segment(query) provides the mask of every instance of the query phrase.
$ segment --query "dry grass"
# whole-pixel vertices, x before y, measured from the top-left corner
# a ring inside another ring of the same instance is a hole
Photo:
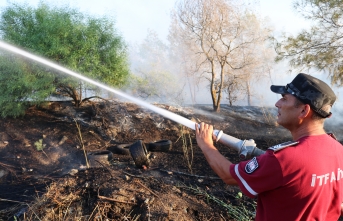
[[[188,168],[191,173],[192,171],[192,166],[194,157],[194,153],[193,148],[192,141],[190,133],[190,129],[185,127],[181,125],[180,128],[180,136],[176,142],[175,143],[180,139],[181,139],[182,143],[182,148],[185,160]]]
[[[87,154],[85,148],[83,139],[81,131],[81,127],[80,126],[77,122],[75,118],[74,120],[78,131],[78,138],[79,142],[82,147],[84,154],[86,162],[87,169],[88,168],[90,167],[89,162],[87,156]]]
[[[139,216],[135,215],[131,215],[131,212],[127,213],[123,212],[120,208],[113,206],[113,202],[106,200],[96,200],[101,198],[100,197],[94,196],[90,196],[90,193],[87,193],[87,185],[83,188],[77,188],[76,180],[72,178],[65,178],[53,183],[47,188],[47,192],[42,196],[37,198],[29,205],[27,205],[27,211],[23,214],[23,219],[29,221],[35,221],[39,220],[44,221],[56,221],[77,220],[82,221],[99,220],[122,220],[129,221],[138,220]],[[93,210],[85,211],[85,207],[88,207],[92,200],[94,200]],[[116,219],[112,218],[116,215]]]
[[[274,126],[278,126],[278,124],[276,120],[275,115],[269,111],[264,107],[261,107],[263,115],[264,122],[269,125]]]
[[[27,213],[24,215],[26,220],[73,220],[70,218],[75,218],[80,215],[78,212],[79,209],[77,204],[73,205],[72,206],[73,202],[78,202],[80,199],[80,191],[65,191],[69,188],[76,185],[75,180],[71,179],[63,179],[58,182],[52,183],[48,188],[46,194],[40,197],[37,197],[35,201],[31,205]]]

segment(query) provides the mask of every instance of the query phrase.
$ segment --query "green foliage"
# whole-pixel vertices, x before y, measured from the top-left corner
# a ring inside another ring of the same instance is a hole
[[[45,98],[55,91],[55,88],[53,84],[54,79],[53,75],[47,73],[41,68],[36,65],[25,62],[25,60],[16,58],[9,55],[3,54],[0,58],[0,86],[1,90],[0,99],[0,112],[2,117],[12,116],[17,117],[24,114],[26,109],[32,105],[41,104],[44,102]]]
[[[237,221],[246,221],[253,220],[254,215],[256,208],[255,210],[256,207],[254,203],[247,203],[250,205],[244,205],[242,204],[238,206],[235,206],[230,203],[225,202],[204,190],[203,190],[199,187],[181,185],[180,187],[183,188],[190,190],[196,194],[197,196],[201,195],[205,197],[207,199],[212,201],[227,211],[228,215],[230,216],[230,220],[233,219]],[[243,196],[241,192],[238,192],[236,198],[240,200]],[[247,207],[249,206],[250,208]]]
[[[110,86],[122,86],[126,84],[129,74],[129,70],[126,45],[122,39],[116,32],[113,21],[108,17],[97,18],[82,14],[76,10],[65,7],[58,8],[54,7],[50,7],[44,3],[40,3],[37,8],[12,3],[9,7],[4,9],[1,15],[0,30],[2,38],[8,42],[21,47],[36,54],[43,56],[73,70],[93,79],[102,81]],[[75,79],[57,74],[52,82],[49,74],[38,73],[43,80],[45,75],[56,89],[54,92],[63,96],[69,96],[74,100],[76,105],[80,105],[82,101],[82,92],[86,89],[93,89],[90,85],[84,84]],[[25,71],[26,69],[22,67],[22,78],[26,78],[26,75],[32,76],[38,74]],[[52,73],[54,70],[45,70],[46,73]],[[33,88],[37,91],[41,88]],[[1,74],[10,74],[2,72]]]
[[[43,139],[40,139],[34,143],[35,146],[38,151],[43,151],[43,150],[45,146],[43,143]]]
[[[276,60],[279,61],[285,59],[289,59],[290,65],[294,67],[303,68],[314,68],[323,71],[327,71],[332,78],[332,82],[340,86],[343,86],[343,46],[342,33],[343,29],[341,25],[343,18],[343,13],[342,9],[343,5],[343,0],[299,0],[295,2],[294,7],[304,18],[313,21],[313,26],[308,30],[303,30],[296,36],[285,36],[281,42],[277,42],[276,46],[278,54]]]

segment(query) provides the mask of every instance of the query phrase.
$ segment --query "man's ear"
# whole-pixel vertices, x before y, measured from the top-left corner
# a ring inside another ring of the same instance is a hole
[[[300,113],[300,118],[306,118],[309,114],[311,111],[310,105],[306,104],[304,104],[302,108],[301,115]]]

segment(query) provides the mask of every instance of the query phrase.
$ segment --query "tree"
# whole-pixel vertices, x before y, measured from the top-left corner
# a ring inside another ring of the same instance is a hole
[[[43,56],[77,72],[81,73],[88,77],[105,82],[108,86],[122,86],[126,84],[129,74],[129,68],[127,60],[127,51],[126,46],[123,40],[116,32],[113,21],[106,17],[98,18],[83,14],[74,9],[66,7],[57,8],[48,6],[44,3],[40,3],[37,8],[16,4],[12,4],[3,10],[1,15],[0,30],[2,39],[8,42],[21,47],[36,54]],[[51,75],[54,71],[42,67],[38,72],[33,72],[24,67],[19,71],[24,79],[28,76],[44,79],[47,81],[44,87],[50,93],[46,93],[46,99],[52,94],[71,97],[77,107],[84,101],[91,98],[83,98],[83,91],[88,90],[94,90],[95,88],[77,80],[60,74],[52,78]],[[26,101],[20,94],[13,94],[13,98],[6,102],[14,102],[18,100]],[[22,87],[23,81],[11,81],[12,87]],[[12,71],[3,69],[0,75],[10,75]],[[33,87],[32,90],[36,92],[42,89],[42,87]],[[35,97],[30,97],[30,101],[34,101]],[[14,99],[15,95],[18,99]]]
[[[254,36],[259,35],[263,41],[256,41],[255,44],[252,44],[247,47],[241,47],[241,55],[244,60],[250,63],[239,69],[233,70],[225,84],[226,87],[230,86],[231,94],[236,94],[235,98],[236,100],[246,98],[248,106],[252,106],[252,99],[256,93],[254,91],[255,85],[263,79],[270,78],[269,71],[273,61],[273,56],[275,56],[270,47],[268,47],[269,41],[267,41],[270,35],[271,30],[263,26],[263,21],[258,19],[257,16],[250,12],[246,12],[246,13],[241,19],[245,21],[244,23],[248,24],[245,28],[244,33],[239,37],[244,38],[240,41],[243,43],[247,36]],[[228,96],[228,98],[232,106],[232,100]]]
[[[233,79],[237,80],[237,78],[226,78],[225,75],[237,75],[239,70],[248,70],[258,63],[263,64],[262,60],[253,57],[256,53],[257,44],[261,47],[265,47],[265,42],[268,38],[269,30],[259,23],[259,19],[245,8],[241,8],[229,1],[223,0],[186,0],[180,2],[177,7],[173,17],[174,21],[171,30],[171,35],[179,35],[178,39],[182,42],[182,47],[185,47],[195,55],[193,57],[195,65],[193,72],[203,79],[207,79],[210,83],[209,84],[213,107],[215,111],[220,111],[220,105],[223,94],[225,91],[225,83],[231,84],[227,80]],[[245,74],[245,78],[241,77],[242,81],[246,81],[251,80],[251,75]],[[257,27],[256,23],[260,24]]]
[[[343,13],[342,9],[343,5],[343,0],[299,0],[294,3],[294,7],[304,18],[313,21],[313,26],[308,30],[302,30],[299,34],[294,37],[285,35],[281,42],[276,42],[276,49],[278,54],[277,61],[289,59],[290,66],[300,68],[314,68],[320,71],[327,71],[331,77],[333,83],[335,83],[341,87],[343,84],[343,39],[343,28],[342,24],[343,18]]]
[[[1,89],[0,100],[0,112],[2,117],[11,116],[17,116],[24,115],[27,108],[32,105],[38,104],[44,101],[48,96],[54,92],[54,87],[51,87],[51,82],[53,82],[55,77],[52,74],[48,73],[40,67],[34,64],[26,62],[25,60],[17,58],[10,54],[2,54],[0,57],[0,85]]]
[[[234,102],[235,102],[240,99],[241,99],[242,96],[245,96],[244,85],[242,85],[242,81],[243,82],[240,78],[240,76],[232,75],[227,75],[225,76],[226,78],[224,83],[225,87],[225,91],[227,95],[227,99],[229,100],[229,105],[232,106]]]

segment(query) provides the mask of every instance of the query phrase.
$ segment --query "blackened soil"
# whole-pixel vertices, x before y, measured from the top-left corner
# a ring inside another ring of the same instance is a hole
[[[227,206],[250,211],[249,216],[252,220],[254,209],[254,200],[239,196],[239,189],[224,184],[212,171],[196,143],[193,131],[159,115],[134,104],[115,101],[87,103],[81,108],[76,108],[69,102],[52,102],[43,107],[31,107],[24,117],[15,119],[1,119],[0,138],[0,220],[22,219],[27,220],[182,220],[239,220]],[[288,132],[276,125],[273,113],[257,108],[224,107],[220,113],[213,113],[206,105],[193,108],[177,108],[165,105],[156,105],[196,122],[202,121],[213,124],[216,128],[240,139],[254,139],[258,147],[263,149],[290,139]],[[171,140],[172,148],[165,152],[149,152],[150,165],[137,167],[131,156],[110,152],[111,158],[93,160],[84,157],[93,152],[113,150],[116,145],[133,143],[138,140],[148,143],[163,140]],[[236,151],[217,143],[218,150],[233,162],[238,162],[239,158]]]

